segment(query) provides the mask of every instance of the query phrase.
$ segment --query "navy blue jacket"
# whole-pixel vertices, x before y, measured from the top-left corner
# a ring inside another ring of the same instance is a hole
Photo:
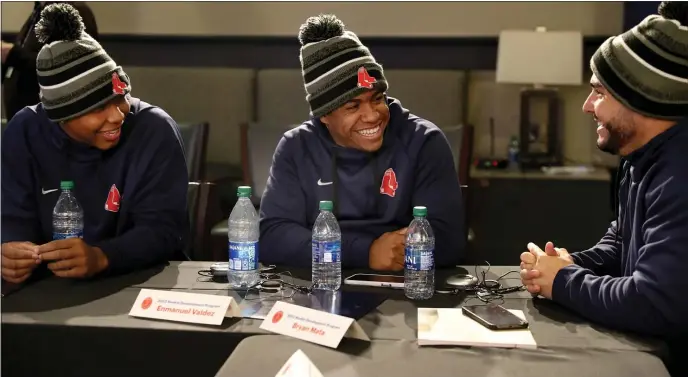
[[[42,105],[26,107],[13,117],[2,136],[2,213],[1,234],[2,242],[25,241],[41,244],[52,241],[52,212],[60,193],[60,181],[72,179],[75,183],[74,193],[84,212],[84,242],[101,248],[109,260],[109,271],[125,272],[168,260],[173,254],[183,249],[188,233],[188,217],[186,209],[188,177],[179,129],[171,117],[161,109],[134,98],[130,98],[131,108],[125,119],[119,144],[110,150],[104,151],[75,142],[55,123],[48,119]],[[106,200],[114,184],[121,196],[119,210],[115,212],[106,209]]]
[[[465,243],[460,185],[450,147],[445,136],[437,126],[408,112],[397,99],[389,98],[390,120],[385,132],[381,149],[374,154],[337,146],[325,126],[316,117],[285,133],[275,151],[272,165],[260,208],[260,262],[310,268],[312,227],[319,213],[319,200],[333,200],[335,208],[334,212],[342,230],[342,264],[346,267],[368,267],[370,245],[384,233],[407,227],[413,218],[412,212],[413,206],[427,206],[428,218],[436,237],[435,262],[437,267],[457,265]],[[394,172],[395,180],[389,179],[391,174],[389,169]],[[395,190],[380,188],[391,185]]]
[[[667,337],[686,333],[688,329],[688,302],[685,297],[688,290],[688,148],[688,121],[683,121],[656,137],[643,147],[623,159],[619,170],[618,211],[617,220],[612,222],[606,234],[596,246],[588,250],[572,254],[575,264],[562,269],[555,277],[553,289],[553,300],[575,310],[593,321],[615,328],[645,334]]]

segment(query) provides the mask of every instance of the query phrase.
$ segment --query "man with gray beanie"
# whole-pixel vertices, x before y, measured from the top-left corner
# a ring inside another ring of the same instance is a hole
[[[354,33],[345,29],[344,24],[332,14],[308,18],[300,31],[302,74],[312,117],[300,126],[287,132],[277,146],[260,208],[261,262],[306,267],[311,265],[313,247],[311,241],[312,229],[319,212],[319,201],[331,201],[342,231],[341,262],[343,266],[397,271],[404,269],[404,248],[406,228],[413,218],[413,206],[427,206],[427,215],[436,237],[434,264],[439,267],[456,265],[463,251],[464,241],[460,187],[448,141],[437,126],[410,113],[395,99],[387,96],[388,83],[382,67]],[[338,261],[336,254],[320,256]]]
[[[590,82],[592,90],[582,109],[597,121],[597,145],[601,150],[621,156],[615,204],[617,215],[601,241],[589,250],[571,253],[548,242],[543,250],[531,243],[521,257],[521,277],[530,292],[553,300],[596,322],[614,328],[663,337],[668,339],[685,337],[688,332],[688,302],[684,299],[688,285],[688,146],[688,3],[664,2],[659,6],[658,15],[649,16],[631,30],[605,41],[592,57],[590,64],[593,74]]]
[[[164,261],[183,249],[188,222],[186,210],[187,177],[185,160],[177,125],[163,110],[131,96],[130,79],[97,42],[86,33],[80,14],[70,4],[58,3],[44,8],[35,31],[43,46],[36,61],[41,103],[23,109],[12,118],[2,138],[2,230],[2,279],[12,283],[22,283],[39,268],[64,278],[84,278],[103,273],[121,273]],[[73,194],[83,210],[83,233],[65,234],[52,232],[53,209],[60,195],[60,186],[73,187]]]

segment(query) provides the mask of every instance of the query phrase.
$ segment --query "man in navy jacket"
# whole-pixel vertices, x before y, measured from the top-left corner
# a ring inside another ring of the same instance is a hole
[[[131,87],[128,76],[84,30],[79,14],[72,6],[62,3],[47,6],[36,28],[39,39],[45,44],[38,56],[37,69],[41,91],[41,104],[22,109],[12,119],[2,137],[2,278],[12,283],[20,283],[29,278],[37,267],[44,266],[60,277],[83,278],[106,272],[125,272],[164,261],[183,249],[187,231],[186,197],[188,181],[179,131],[174,121],[162,110],[130,96]],[[84,237],[53,240],[52,212],[60,194],[60,181],[74,181],[74,193],[84,212]]]
[[[649,16],[630,31],[606,41],[593,56],[591,64],[593,75],[590,83],[593,88],[582,109],[597,120],[598,148],[622,156],[617,181],[617,216],[600,242],[589,250],[569,254],[565,249],[557,249],[550,241],[543,250],[529,243],[529,251],[521,255],[521,276],[529,291],[551,299],[598,323],[614,328],[671,339],[684,337],[688,332],[688,304],[684,298],[688,286],[688,157],[688,52],[687,3],[665,3],[660,6],[659,15]]]
[[[277,146],[260,210],[261,262],[305,267],[311,265],[311,244],[312,228],[319,211],[319,200],[331,200],[334,204],[334,212],[342,229],[342,264],[347,267],[368,267],[378,270],[402,270],[404,265],[404,249],[406,228],[412,219],[412,207],[427,206],[428,218],[436,236],[435,263],[437,267],[457,265],[464,248],[463,219],[460,187],[448,141],[439,128],[430,122],[409,113],[398,100],[386,96],[387,84],[382,68],[354,33],[345,30],[342,22],[331,14],[309,18],[300,31],[302,71],[312,118],[298,127],[287,132]]]

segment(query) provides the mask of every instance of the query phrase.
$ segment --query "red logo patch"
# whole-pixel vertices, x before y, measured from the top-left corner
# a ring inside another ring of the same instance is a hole
[[[276,323],[280,321],[281,320],[283,316],[283,312],[281,311],[279,311],[275,313],[272,318],[272,323]]]
[[[398,184],[396,175],[393,169],[390,168],[385,171],[380,188],[380,193],[387,195],[391,197],[395,197],[395,192],[398,188]]]
[[[357,86],[363,88],[371,89],[373,88],[373,84],[377,82],[375,78],[369,75],[365,67],[360,67],[358,71],[358,82]]]
[[[141,305],[142,309],[146,310],[147,309],[152,305],[152,298],[150,297],[148,297],[143,300]]]
[[[119,212],[121,198],[120,193],[115,184],[113,184],[109,192],[105,205],[105,210],[112,212]]]
[[[125,94],[124,89],[126,89],[127,85],[127,84],[121,81],[117,73],[113,71],[112,76],[112,80],[113,92],[114,94],[123,95]]]

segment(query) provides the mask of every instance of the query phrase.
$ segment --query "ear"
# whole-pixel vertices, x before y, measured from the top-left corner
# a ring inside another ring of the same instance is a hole
[[[326,125],[326,126],[329,125],[329,120],[327,115],[323,116],[322,115],[319,119],[322,123]]]

